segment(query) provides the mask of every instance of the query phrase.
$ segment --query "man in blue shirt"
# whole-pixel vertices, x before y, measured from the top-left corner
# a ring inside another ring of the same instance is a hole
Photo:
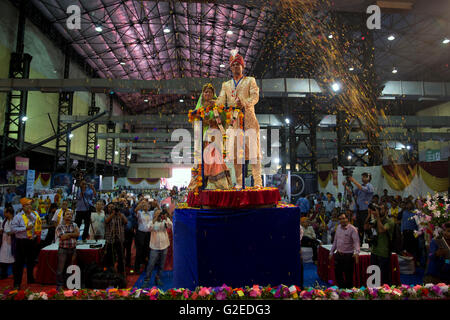
[[[418,254],[418,239],[414,235],[414,231],[418,229],[415,219],[416,214],[414,212],[414,204],[409,200],[406,204],[405,208],[402,213],[401,224],[401,230],[403,241],[403,247],[408,253],[412,254],[417,262]]]
[[[300,207],[301,215],[302,217],[307,215],[310,209],[310,203],[308,199],[304,197],[300,197],[297,201],[296,206]]]
[[[12,191],[12,190],[8,188],[7,191],[7,193],[5,195],[5,206],[6,208],[7,204],[12,204],[12,202],[14,198],[16,195],[17,194]]]
[[[96,195],[96,191],[92,183],[88,185],[85,179],[80,181],[80,185],[79,189],[77,193],[76,214],[75,222],[79,229],[84,220],[84,228],[82,236],[82,241],[86,240],[89,234],[89,229],[91,221],[90,216],[91,218],[91,212],[90,208],[93,207],[93,200]]]
[[[333,210],[335,207],[335,202],[332,198],[332,194],[328,192],[327,195],[327,200],[326,200],[323,202],[325,210],[327,217],[329,217],[330,219]]]
[[[353,190],[353,193],[356,198],[356,208],[357,212],[356,217],[356,226],[358,230],[361,245],[363,243],[364,229],[364,224],[366,219],[368,215],[368,205],[371,203],[374,192],[374,187],[370,184],[371,178],[370,173],[364,172],[362,175],[362,184],[360,184],[352,177],[348,178],[351,183],[355,184],[356,188]],[[343,183],[349,194],[352,193],[348,186],[346,186],[347,180]]]

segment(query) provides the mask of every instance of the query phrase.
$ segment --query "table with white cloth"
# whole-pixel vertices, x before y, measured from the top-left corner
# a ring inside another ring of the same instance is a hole
[[[46,284],[56,284],[56,274],[58,259],[58,243],[54,243],[40,250],[35,278],[37,283]],[[88,240],[85,242],[78,241],[76,248],[76,264],[84,266],[93,263],[102,264],[103,250],[105,246],[105,240]],[[99,247],[91,248],[90,245],[102,245]]]
[[[320,279],[328,283],[336,284],[334,265],[334,256],[329,260],[329,255],[332,245],[320,245],[318,248],[318,258],[317,273]],[[356,287],[366,286],[367,279],[371,274],[367,274],[367,267],[370,266],[370,253],[363,250],[360,251],[358,266],[354,261],[353,284]],[[391,253],[390,265],[391,281],[393,285],[400,285],[400,271],[397,253]]]

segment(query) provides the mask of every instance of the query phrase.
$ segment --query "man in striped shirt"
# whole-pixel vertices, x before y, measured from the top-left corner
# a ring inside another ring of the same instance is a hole
[[[63,218],[63,223],[57,226],[56,231],[56,238],[59,239],[58,259],[57,272],[57,290],[59,291],[63,286],[65,282],[66,274],[67,267],[72,263],[73,256],[76,250],[76,246],[79,235],[79,230],[77,226],[72,219],[72,211],[65,211]]]
[[[337,227],[333,243],[329,256],[330,260],[334,254],[335,274],[337,283],[340,288],[353,288],[353,260],[354,258],[357,265],[359,261],[360,245],[358,232],[357,228],[350,224],[348,217],[344,212],[339,215],[339,226]],[[336,249],[336,253],[334,253]]]

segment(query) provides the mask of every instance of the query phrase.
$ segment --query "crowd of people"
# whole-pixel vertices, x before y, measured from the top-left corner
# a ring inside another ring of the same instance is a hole
[[[181,193],[176,188],[169,193],[158,192],[169,196],[164,199],[158,193],[134,195],[125,191],[112,195],[105,196],[97,193],[93,185],[81,179],[75,201],[71,203],[70,199],[61,197],[58,202],[48,203],[36,210],[33,206],[36,199],[20,198],[21,209],[15,210],[11,203],[6,203],[0,222],[1,242],[0,247],[0,278],[5,279],[8,275],[8,269],[12,267],[14,288],[20,288],[25,264],[27,268],[27,284],[34,283],[33,269],[41,249],[53,243],[58,244],[58,264],[56,274],[57,289],[65,287],[66,275],[65,271],[72,262],[75,254],[77,243],[84,243],[88,240],[105,240],[104,266],[109,269],[124,276],[131,273],[140,273],[145,270],[146,275],[145,282],[149,281],[154,270],[156,269],[155,283],[161,285],[161,275],[171,241],[168,230],[172,228],[172,219],[173,211]],[[132,245],[136,248],[135,255],[132,255]]]
[[[27,284],[34,283],[33,271],[40,249],[54,243],[58,244],[58,264],[56,274],[57,289],[64,287],[67,267],[72,263],[77,243],[89,240],[105,240],[104,266],[122,275],[145,272],[145,284],[149,284],[152,274],[156,268],[155,283],[161,285],[161,275],[171,242],[172,217],[176,202],[185,201],[185,190],[164,190],[135,195],[126,191],[106,195],[96,191],[93,185],[81,179],[74,203],[70,198],[62,196],[52,203],[35,208],[36,199],[20,198],[21,209],[16,210],[7,202],[0,223],[0,279],[8,276],[8,269],[12,266],[14,288],[20,288],[24,267],[27,266]],[[449,260],[450,224],[444,226],[445,231],[443,239],[434,239],[430,242],[422,236],[417,237],[414,232],[418,229],[415,210],[420,209],[424,202],[422,198],[391,196],[386,189],[381,196],[374,194],[370,173],[363,173],[361,183],[351,176],[345,182],[345,195],[318,192],[298,199],[296,204],[300,209],[300,239],[302,247],[312,247],[313,261],[317,264],[317,249],[320,244],[331,244],[330,257],[334,257],[336,281],[340,287],[351,287],[354,263],[358,261],[361,250],[368,250],[371,254],[371,264],[380,266],[382,283],[390,284],[391,280],[389,260],[392,252],[405,256],[413,257],[416,265],[425,268],[424,282],[449,282],[450,268]],[[135,255],[131,254],[134,245]]]
[[[348,177],[344,182],[345,194],[340,193],[336,194],[318,192],[298,199],[296,203],[301,212],[300,230],[302,247],[312,247],[313,255],[313,262],[317,264],[317,251],[319,244],[331,244],[330,257],[334,255],[336,279],[340,287],[349,287],[353,278],[353,264],[358,262],[358,258],[361,248],[368,248],[371,254],[371,264],[380,266],[382,283],[391,283],[390,264],[390,257],[392,252],[407,257],[412,257],[416,266],[425,268],[424,281],[436,283],[441,282],[448,283],[450,279],[449,248],[450,238],[448,234],[450,225],[446,223],[443,241],[447,246],[437,245],[437,240],[428,241],[424,235],[416,236],[414,231],[418,231],[418,222],[416,210],[421,208],[426,202],[421,198],[394,196],[388,194],[388,190],[384,190],[381,196],[374,193],[374,187],[370,184],[371,178],[370,173],[363,173],[361,184],[353,177]]]

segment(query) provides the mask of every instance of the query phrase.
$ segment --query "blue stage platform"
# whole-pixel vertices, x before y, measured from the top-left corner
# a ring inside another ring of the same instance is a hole
[[[206,210],[202,209],[176,209],[174,213],[174,263],[173,284],[174,288],[186,288],[193,289],[197,286],[220,286],[224,284],[233,287],[249,286],[256,284],[264,286],[268,285],[291,284],[302,285],[302,268],[300,252],[300,211],[298,207],[288,208],[242,209],[237,210],[225,209]]]

